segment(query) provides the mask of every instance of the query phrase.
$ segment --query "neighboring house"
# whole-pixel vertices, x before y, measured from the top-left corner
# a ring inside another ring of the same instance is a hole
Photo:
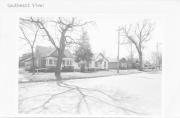
[[[121,58],[119,61],[119,69],[133,69],[138,68],[138,60],[137,59],[133,59],[133,61],[129,60],[125,58]],[[113,58],[111,59],[109,59],[109,69],[117,69],[118,67],[118,63],[117,59]]]
[[[109,69],[108,66],[108,62],[109,62],[107,58],[101,53],[94,55],[94,57],[95,57],[90,64],[92,68],[93,67],[96,68],[100,70],[108,70]]]
[[[44,69],[52,71],[54,71],[56,67],[57,59],[58,55],[56,49],[49,47],[37,46],[35,50],[35,67],[39,69]],[[67,50],[65,50],[64,53],[63,58],[62,65],[61,67],[62,71],[73,71],[74,69],[73,63],[74,63],[73,55]],[[28,70],[32,69],[32,57],[29,58],[25,60],[24,61],[26,70]]]
[[[113,58],[109,58],[108,60],[109,60],[108,66],[109,64],[109,69],[117,69],[118,67],[118,63],[117,59]]]
[[[29,59],[31,57],[31,53],[25,53],[27,54],[23,54],[20,58],[19,56],[19,67],[24,67],[25,65],[25,60]]]
[[[76,68],[80,70],[83,71],[81,70],[89,71],[104,70],[108,70],[109,69],[108,66],[108,59],[101,53],[97,54],[94,54],[92,58],[91,62],[88,63],[84,61],[80,61],[78,64],[78,68]]]
[[[119,62],[121,63],[119,63],[120,69],[128,69],[129,62],[124,58],[121,58]]]

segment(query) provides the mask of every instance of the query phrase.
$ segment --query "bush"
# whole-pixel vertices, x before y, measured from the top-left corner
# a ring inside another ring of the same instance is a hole
[[[94,68],[89,68],[88,70],[89,72],[93,72],[97,70]]]
[[[62,68],[62,72],[73,72],[74,71],[74,67],[72,66],[66,66]]]

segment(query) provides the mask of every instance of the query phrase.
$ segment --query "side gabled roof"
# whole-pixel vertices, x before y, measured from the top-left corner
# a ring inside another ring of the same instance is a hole
[[[53,47],[37,46],[36,47],[35,51],[36,55],[36,56],[45,57],[48,55],[50,55],[48,54],[55,50]]]
[[[35,57],[45,57],[52,56],[57,57],[58,56],[57,53],[56,49],[52,47],[38,46],[36,46],[35,51],[34,53]],[[31,61],[32,60],[32,56],[31,53],[27,53],[23,55],[21,55],[23,56],[19,58],[19,61],[22,62]],[[64,52],[64,56],[62,57],[73,58],[73,56],[69,50],[65,50]]]
[[[57,57],[58,55],[57,54],[57,50],[56,49],[52,47],[38,46],[36,48],[36,53],[35,51],[36,55],[36,56],[45,57],[54,56],[52,57]],[[65,49],[64,54],[63,58],[64,57],[73,58],[73,56],[69,50]]]
[[[73,58],[73,56],[71,52],[69,50],[65,49],[63,57],[68,58]],[[57,50],[55,50],[53,51],[47,55],[47,57],[52,56],[53,57],[57,57],[58,55]]]

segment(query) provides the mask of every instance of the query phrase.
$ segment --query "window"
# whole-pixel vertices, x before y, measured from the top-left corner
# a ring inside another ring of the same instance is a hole
[[[65,60],[63,60],[63,65],[65,65]]]
[[[78,67],[81,67],[81,64],[78,63]]]
[[[68,60],[65,61],[67,66],[68,64],[69,66],[69,61]]]
[[[52,59],[49,59],[49,63],[51,66],[52,62]]]
[[[66,61],[68,62],[68,65],[70,65],[70,60]]]
[[[95,67],[98,67],[98,63],[96,61],[95,63]]]
[[[54,64],[56,65],[57,64],[57,60],[54,60]]]
[[[69,64],[72,65],[72,60],[69,60]]]
[[[106,67],[106,62],[104,62],[104,67]]]
[[[72,65],[72,60],[69,59],[65,59],[67,60],[63,60],[65,61],[67,66],[70,65]]]

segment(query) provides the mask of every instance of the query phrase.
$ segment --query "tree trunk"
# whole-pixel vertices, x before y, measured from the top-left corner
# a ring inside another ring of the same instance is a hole
[[[81,72],[85,72],[85,64],[83,62],[81,65]]]
[[[143,61],[142,52],[139,52],[139,70],[142,71],[143,69]]]
[[[90,71],[89,68],[89,62],[87,62],[87,67],[88,73]]]
[[[57,81],[62,81],[61,72],[61,66],[64,53],[65,48],[65,44],[64,40],[65,38],[63,33],[60,41],[60,48],[57,48],[58,57],[57,64],[55,72],[55,76]]]
[[[35,72],[35,64],[34,53],[33,48],[31,49],[32,53],[32,73],[34,76]]]
[[[57,50],[58,56],[58,58],[56,67],[55,74],[56,80],[61,81],[62,80],[61,73],[61,68],[62,58],[61,54],[62,56],[60,49]]]

